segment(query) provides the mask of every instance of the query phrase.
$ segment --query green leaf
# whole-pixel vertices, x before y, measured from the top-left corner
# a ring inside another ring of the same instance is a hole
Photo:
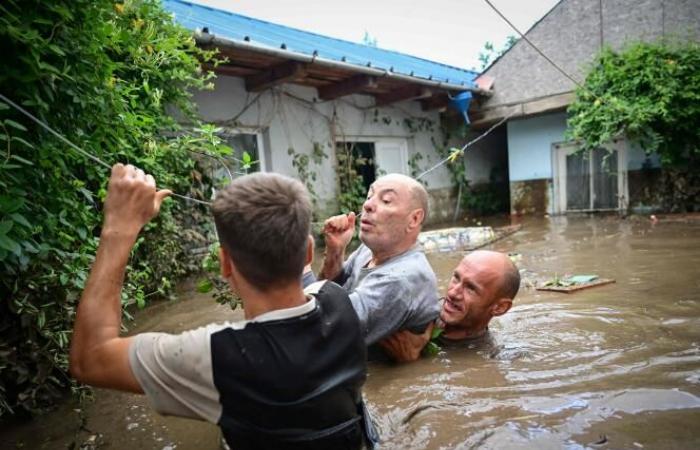
[[[34,148],[34,145],[30,143],[22,138],[16,136],[12,136],[12,141],[14,141],[18,142],[22,144],[28,148]],[[25,159],[17,157],[17,155],[12,155],[15,159],[19,160],[24,163],[29,165],[33,165],[34,164]]]
[[[436,356],[441,350],[441,349],[437,344],[433,342],[429,342],[423,349],[423,353],[428,356]]]
[[[21,254],[21,247],[19,243],[14,240],[3,234],[0,234],[0,247],[13,253],[18,256]]]
[[[7,235],[8,233],[12,228],[15,222],[7,220],[4,220],[0,222],[0,235]]]
[[[9,215],[13,220],[14,222],[24,226],[31,229],[32,225],[29,223],[25,217],[18,213],[13,213]]]
[[[212,281],[208,279],[200,279],[197,284],[197,292],[202,293],[210,293],[214,286]]]
[[[22,131],[27,131],[27,128],[23,125],[11,119],[6,119],[4,120],[4,124]]]

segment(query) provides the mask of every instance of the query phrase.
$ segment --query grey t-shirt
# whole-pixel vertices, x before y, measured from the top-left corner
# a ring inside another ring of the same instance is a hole
[[[336,280],[340,284],[350,293],[349,297],[358,316],[365,336],[365,344],[371,345],[397,331],[405,329],[418,332],[422,332],[427,324],[437,318],[440,310],[436,277],[425,256],[418,248],[414,247],[402,254],[394,257],[377,267],[370,268],[366,267],[372,257],[372,253],[365,245],[361,245],[344,263],[342,272]]]

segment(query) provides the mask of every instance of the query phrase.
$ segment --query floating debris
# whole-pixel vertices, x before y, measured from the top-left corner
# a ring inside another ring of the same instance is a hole
[[[470,251],[483,247],[518,231],[523,227],[519,224],[500,228],[484,227],[456,227],[423,232],[418,235],[418,243],[426,253],[437,252]]]
[[[550,291],[566,293],[570,293],[589,288],[615,283],[614,279],[599,278],[598,275],[576,275],[563,278],[556,277],[547,281],[542,285],[535,288],[540,291]]]

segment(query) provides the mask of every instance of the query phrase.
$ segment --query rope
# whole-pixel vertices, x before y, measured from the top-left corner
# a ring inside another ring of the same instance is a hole
[[[43,121],[36,117],[21,106],[11,100],[1,93],[0,94],[0,99],[16,109],[30,119],[66,144],[72,149],[81,155],[104,167],[110,171],[112,166],[90,153],[81,148],[53,129]],[[211,205],[211,202],[208,202],[183,195],[179,194],[173,192],[171,195],[184,200],[206,205]]]
[[[446,162],[455,160],[457,156],[461,156],[466,149],[470,147],[477,142],[482,139],[490,133],[496,128],[508,120],[514,113],[512,113],[502,119],[491,127],[485,132],[472,140],[466,143],[461,149],[457,151],[453,151],[450,155],[439,162],[416,177],[416,181],[420,179],[427,174],[441,166],[445,164]]]

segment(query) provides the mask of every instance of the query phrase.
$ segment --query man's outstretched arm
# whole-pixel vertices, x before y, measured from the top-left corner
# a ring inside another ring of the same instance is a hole
[[[96,257],[78,307],[70,350],[70,371],[77,380],[90,385],[134,392],[143,392],[129,365],[128,353],[131,338],[119,338],[121,323],[121,290],[130,252],[142,227],[157,214],[163,199],[171,193],[167,190],[157,191],[153,177],[130,165],[117,164],[112,169],[105,206],[102,231]]]

